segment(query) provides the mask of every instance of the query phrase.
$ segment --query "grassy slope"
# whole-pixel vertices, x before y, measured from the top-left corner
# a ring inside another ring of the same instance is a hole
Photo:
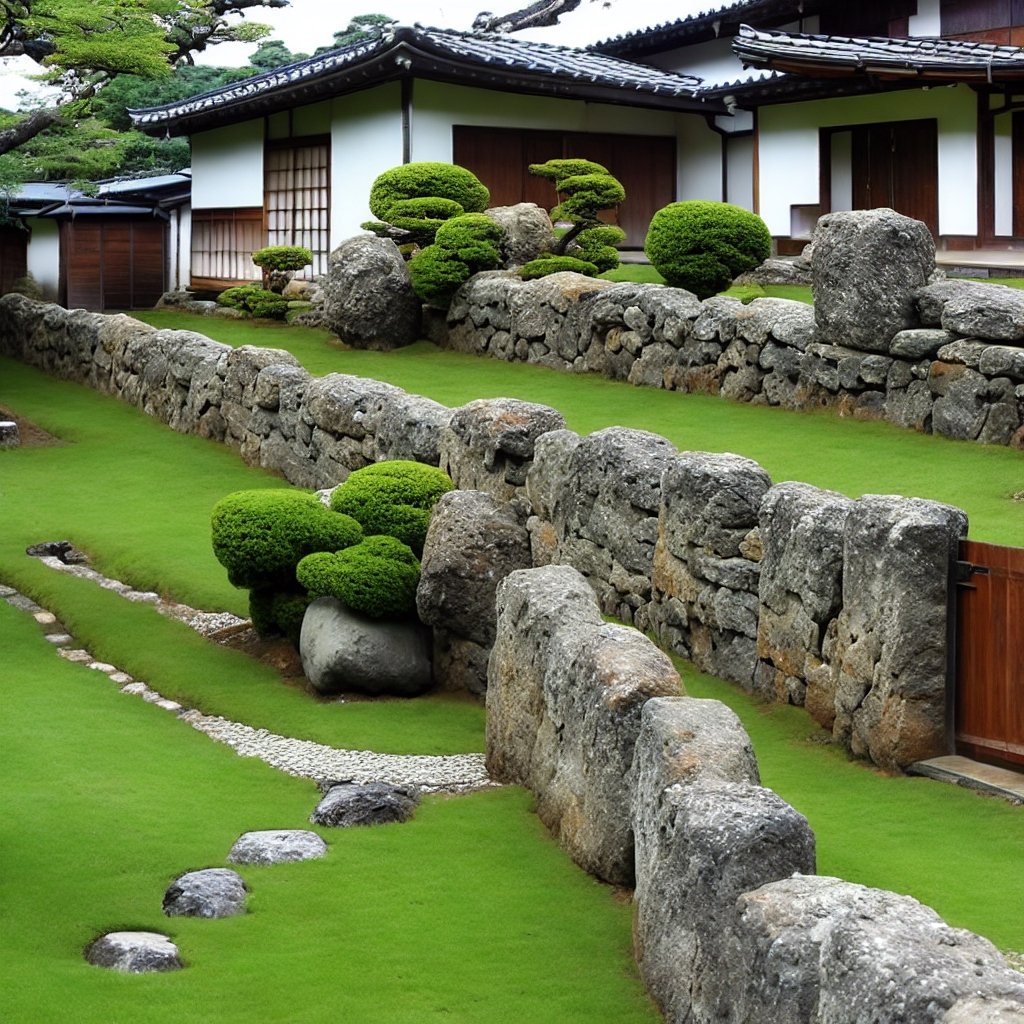
[[[561,409],[571,428],[583,434],[612,425],[645,429],[667,437],[682,450],[732,451],[758,461],[776,481],[799,480],[856,497],[866,493],[897,493],[947,502],[968,511],[973,539],[1016,546],[1024,545],[1024,502],[1014,502],[1011,496],[1024,489],[1024,456],[1016,450],[919,434],[885,423],[841,419],[831,412],[801,413],[725,401],[716,397],[637,388],[625,383],[522,364],[504,364],[471,355],[443,352],[424,342],[392,353],[350,351],[330,342],[325,332],[188,317],[161,311],[144,314],[144,319],[161,327],[174,325],[205,332],[230,344],[286,345],[312,373],[342,372],[384,380],[454,407],[480,397],[515,396]]]
[[[167,919],[160,913],[163,891],[184,870],[220,866],[239,833],[258,828],[302,827],[317,798],[315,787],[233,754],[141,700],[124,696],[99,674],[58,659],[30,618],[0,602],[0,633],[4,638],[4,713],[0,718],[3,870],[0,874],[0,1018],[7,1024],[216,1021],[220,1024],[317,1024],[345,1020],[397,1024],[591,1020],[619,1024],[652,1024],[655,1020],[630,961],[629,908],[568,863],[531,814],[527,794],[513,789],[425,801],[411,824],[374,830],[318,830],[331,846],[327,859],[304,864],[240,869],[252,891],[247,916],[226,920]],[[117,928],[163,931],[179,944],[189,969],[169,975],[123,976],[87,966],[80,953],[96,934]]]

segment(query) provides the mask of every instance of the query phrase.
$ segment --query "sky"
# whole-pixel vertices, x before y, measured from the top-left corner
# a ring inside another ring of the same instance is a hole
[[[282,40],[294,53],[308,53],[333,41],[333,33],[347,27],[352,16],[367,13],[383,13],[405,24],[419,23],[434,27],[468,30],[481,10],[504,15],[525,6],[526,0],[441,0],[432,3],[421,0],[292,0],[286,9],[250,9],[248,18],[273,26],[271,37]],[[672,21],[711,8],[729,5],[727,0],[584,0],[576,11],[566,14],[557,26],[517,33],[517,37],[565,45],[580,45],[617,36],[644,27]],[[39,70],[29,58],[0,59],[0,107],[16,109],[18,89],[33,88],[23,76]],[[198,59],[200,63],[227,66],[242,66],[255,48],[255,44],[227,44],[211,48]]]

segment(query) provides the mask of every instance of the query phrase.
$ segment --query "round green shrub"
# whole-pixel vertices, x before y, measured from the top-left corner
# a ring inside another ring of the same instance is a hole
[[[555,182],[557,188],[562,189],[558,183],[568,178],[581,175],[604,174],[609,174],[607,168],[598,163],[580,158],[556,158],[541,164],[532,164],[528,166],[529,174]]]
[[[470,268],[449,251],[436,245],[430,245],[414,254],[409,263],[410,282],[417,297],[425,304],[440,309],[446,309],[458,288],[471,276]]]
[[[249,588],[289,589],[294,587],[296,565],[303,556],[316,551],[334,551],[356,543],[362,538],[362,529],[356,520],[325,507],[315,494],[283,488],[238,491],[220,500],[211,512],[212,542],[215,556],[227,571],[229,580],[235,586]]]
[[[460,166],[438,162],[418,162],[398,166],[385,171],[376,178],[371,188],[369,204],[371,212],[381,221],[392,223],[391,214],[395,203],[416,198],[433,197],[455,201],[465,212],[481,212],[487,208],[490,198],[488,190],[472,172]]]
[[[373,618],[393,618],[407,616],[415,612],[415,600],[420,571],[420,563],[411,549],[393,536],[368,536],[358,544],[335,553],[322,552],[309,555],[301,560],[296,570],[298,580],[307,590],[311,599],[327,596],[334,597],[352,610]]]
[[[552,221],[564,220],[575,221],[581,218],[590,218],[594,216],[595,211],[613,208],[625,201],[625,190],[621,183],[611,175],[606,173],[577,175],[561,180],[557,184],[558,189],[565,197],[551,212]]]
[[[259,319],[285,319],[288,309],[288,300],[281,295],[268,290],[257,284],[235,286],[222,292],[217,297],[217,302],[221,305],[242,310]]]
[[[597,266],[590,262],[570,256],[543,256],[525,263],[518,271],[523,280],[533,280],[561,272],[574,272],[590,277],[598,276],[599,271]]]
[[[369,465],[353,472],[331,495],[331,508],[357,521],[366,535],[386,534],[398,539],[416,552],[421,553],[434,504],[445,493],[453,489],[453,482],[447,474],[435,467],[408,460],[391,460]]]
[[[254,252],[251,257],[253,264],[267,271],[297,271],[312,263],[313,259],[313,253],[309,248],[298,246],[282,246],[267,246]]]
[[[434,244],[414,254],[408,266],[413,289],[421,300],[431,306],[446,308],[459,287],[473,274],[501,266],[500,241],[502,232],[500,226],[484,214],[472,213],[455,217],[441,225],[437,230]]]
[[[620,259],[619,252],[616,246],[627,238],[625,231],[614,225],[604,225],[583,230],[574,240],[571,247],[573,256],[594,265],[599,274],[619,267]]]
[[[698,200],[690,200],[670,204],[656,212],[649,228],[645,244],[645,253],[652,264],[670,285],[687,289],[702,300],[727,288],[736,276],[761,264],[771,253],[771,236],[765,223],[755,214],[732,204]]]
[[[454,200],[431,196],[396,201],[391,207],[389,221],[391,226],[413,233],[414,238],[429,241],[433,239],[436,232],[448,219],[456,217],[464,212],[462,206]]]

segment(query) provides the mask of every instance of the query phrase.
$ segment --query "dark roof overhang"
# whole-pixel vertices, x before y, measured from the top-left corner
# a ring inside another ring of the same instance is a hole
[[[424,79],[537,96],[548,96],[679,112],[719,113],[725,109],[700,95],[700,79],[577,49],[522,41],[505,36],[462,33],[412,26],[399,26],[378,38],[288,65],[216,90],[163,106],[130,111],[134,127],[151,134],[185,135],[230,123],[255,118],[402,79]]]
[[[714,8],[691,16],[596,43],[588,48],[596,52],[628,59],[644,57],[668,50],[736,35],[743,24],[754,21],[760,24],[780,24],[793,21],[816,14],[823,5],[822,0],[748,0]]]
[[[901,84],[907,86],[966,83],[991,84],[1024,80],[1024,48],[967,41],[935,38],[844,37],[801,34],[757,29],[743,25],[732,49],[746,67],[768,68],[788,74],[821,79],[865,79],[877,84]]]

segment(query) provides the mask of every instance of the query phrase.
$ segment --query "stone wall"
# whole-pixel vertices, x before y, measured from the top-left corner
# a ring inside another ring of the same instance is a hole
[[[814,304],[763,297],[746,305],[722,295],[699,303],[689,292],[666,287],[592,280],[568,273],[523,283],[513,272],[495,271],[475,276],[459,291],[449,310],[447,345],[453,349],[580,372],[592,372],[641,385],[796,409],[831,406],[846,414],[955,438],[1024,448],[1024,291],[998,285],[939,279],[935,272],[934,245],[925,225],[885,209],[827,215],[818,224],[811,258]]]
[[[564,565],[514,571],[498,585],[497,632],[487,691],[487,760],[492,778],[529,787],[537,797],[538,812],[574,861],[602,880],[635,886],[634,950],[644,984],[670,1024],[820,1024],[851,1020],[890,1024],[935,1024],[959,1020],[990,1024],[1024,1020],[1024,980],[986,939],[946,924],[933,911],[908,897],[815,875],[815,840],[806,819],[761,783],[750,741],[734,713],[719,702],[682,697],[680,681],[659,649],[637,631],[605,624],[584,575]]]
[[[435,665],[447,682],[480,694],[487,688],[487,660],[496,636],[492,598],[499,578],[525,565],[569,564],[585,576],[603,613],[654,633],[665,648],[692,660],[698,667],[775,699],[805,705],[814,718],[847,748],[893,770],[948,751],[946,701],[950,565],[967,522],[961,512],[935,503],[891,497],[865,497],[856,502],[802,484],[773,485],[761,466],[736,455],[678,452],[667,439],[643,431],[611,427],[583,438],[564,428],[564,418],[551,408],[511,399],[478,400],[455,410],[380,382],[340,374],[312,377],[287,352],[249,347],[235,349],[190,332],[156,330],[128,317],[72,311],[11,295],[0,298],[0,349],[47,371],[116,394],[174,428],[229,443],[250,464],[279,472],[294,485],[331,488],[354,469],[386,458],[407,458],[443,466],[465,496],[446,504],[425,547],[421,614],[435,629]],[[464,584],[484,563],[489,569],[472,602]],[[672,317],[662,308],[653,318],[666,324]]]

